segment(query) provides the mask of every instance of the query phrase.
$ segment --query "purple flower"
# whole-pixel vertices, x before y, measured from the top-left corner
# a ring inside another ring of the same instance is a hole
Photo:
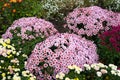
[[[67,73],[68,71],[67,66],[75,64],[76,65],[80,67],[83,67],[84,64],[89,64],[96,63],[98,60],[98,55],[96,53],[96,47],[94,43],[90,41],[85,39],[86,38],[81,38],[81,37],[74,34],[71,34],[65,33],[63,34],[57,34],[53,36],[51,36],[44,41],[40,43],[37,44],[32,52],[32,53],[27,61],[26,69],[27,69],[32,73],[36,74],[38,80],[45,79],[46,79],[46,75],[50,77],[55,78],[55,76],[58,72],[62,72]],[[48,71],[44,72],[43,69],[46,70],[48,69],[46,68],[41,68],[43,67],[41,66],[46,67],[46,64],[54,69],[52,74],[51,75],[46,72]],[[38,73],[42,71],[43,71],[42,74],[40,74]],[[50,80],[52,80],[51,78]]]
[[[14,30],[15,30],[14,32],[16,32],[16,30],[15,29],[18,27],[22,28],[21,29],[20,33],[17,35],[20,36],[23,38],[21,39],[28,39],[26,40],[30,39],[34,39],[36,37],[32,35],[28,35],[27,36],[26,31],[30,31],[34,32],[37,37],[43,35],[46,37],[50,36],[51,35],[56,34],[58,31],[55,29],[53,24],[47,21],[46,21],[43,19],[38,18],[34,17],[29,17],[27,18],[21,18],[13,22],[13,24],[7,29],[6,33],[1,36],[4,38],[12,38],[13,36],[11,32],[9,31]]]
[[[66,23],[64,27],[68,27],[71,32],[74,33],[78,34],[79,35],[83,35],[92,36],[97,34],[102,31],[105,31],[110,29],[109,26],[115,26],[120,25],[120,14],[112,12],[113,11],[109,11],[96,6],[92,6],[92,7],[81,8],[77,8],[72,11],[74,12],[69,13],[65,19]]]

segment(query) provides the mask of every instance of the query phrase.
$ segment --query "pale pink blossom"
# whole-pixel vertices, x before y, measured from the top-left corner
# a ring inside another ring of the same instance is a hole
[[[27,18],[21,18],[17,20],[16,19],[10,27],[9,27],[5,33],[5,34],[2,35],[3,38],[12,38],[13,36],[13,34],[9,31],[11,30],[15,30],[14,32],[16,32],[16,30],[15,29],[18,27],[22,28],[21,29],[20,33],[17,34],[17,36],[21,36],[23,40],[24,39],[28,39],[26,40],[30,39],[34,39],[36,37],[43,35],[46,37],[50,36],[59,32],[55,29],[53,24],[47,21],[46,21],[43,19],[38,18],[34,17],[29,17]],[[27,30],[30,31],[34,32],[36,35],[36,36],[31,35],[27,35],[26,32]]]
[[[52,74],[51,77],[54,78],[57,73],[62,72],[67,73],[68,71],[67,66],[75,64],[74,65],[80,66],[78,67],[83,67],[84,64],[89,64],[96,63],[98,60],[98,55],[96,53],[96,48],[95,44],[91,41],[84,39],[86,38],[81,38],[81,37],[74,34],[71,34],[65,33],[63,34],[57,34],[53,36],[51,36],[44,41],[40,43],[37,44],[32,52],[32,53],[29,58],[27,62],[26,69],[27,69],[32,73],[33,73],[37,76],[38,80],[42,80],[43,77],[43,79],[45,78],[45,74],[39,74],[44,67],[48,66],[48,65],[52,67],[54,68],[53,76]],[[43,66],[38,66],[40,62],[45,62],[45,66],[44,64]],[[48,64],[47,66],[46,63],[47,64]],[[49,76],[51,75],[49,75],[47,75]],[[52,80],[51,78],[50,80]]]
[[[84,35],[91,36],[96,35],[102,31],[108,30],[110,29],[109,27],[111,26],[120,25],[120,13],[114,13],[114,12],[103,9],[97,6],[90,6],[92,7],[81,8],[77,8],[72,11],[74,12],[70,12],[67,16],[68,17],[65,17],[66,24],[63,26],[69,28],[69,30],[71,33],[75,33],[79,35]]]

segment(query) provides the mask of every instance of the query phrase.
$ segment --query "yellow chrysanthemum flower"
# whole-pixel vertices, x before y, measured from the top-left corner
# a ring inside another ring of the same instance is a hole
[[[12,56],[13,55],[9,55],[8,57],[7,55],[7,58],[11,58]]]
[[[0,74],[3,76],[1,77],[5,77],[6,74],[4,73]]]
[[[79,80],[79,78],[74,78],[74,80]]]
[[[10,39],[5,39],[5,43],[10,44]]]
[[[11,50],[7,50],[7,51],[8,56],[11,52]]]
[[[6,48],[7,44],[3,42],[2,44],[4,48],[5,46]]]

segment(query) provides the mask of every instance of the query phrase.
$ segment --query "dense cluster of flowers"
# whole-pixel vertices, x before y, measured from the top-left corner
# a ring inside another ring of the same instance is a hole
[[[1,2],[5,2],[2,7],[3,12],[6,8],[12,8],[10,7],[14,4],[12,3],[21,3],[23,1],[21,0],[8,0],[8,2],[7,2],[3,0],[1,0]],[[16,12],[16,9],[14,9],[10,10],[14,13]]]
[[[64,17],[64,15],[65,17],[67,13],[75,8],[80,7],[94,5],[98,3],[98,0],[42,0],[43,2],[42,1],[43,5],[42,6],[46,13],[45,19],[46,18],[50,19],[51,18],[56,18],[54,17],[58,18],[59,16],[60,19]]]
[[[24,69],[20,69],[25,66],[22,65],[25,63],[21,64],[20,63],[21,59],[17,58],[21,56],[20,55],[21,51],[17,52],[15,48],[13,48],[15,47],[11,45],[11,43],[10,39],[0,39],[0,79],[3,80],[29,80],[27,79],[31,80],[35,80],[37,78],[28,71]],[[28,55],[23,54],[21,58],[25,58],[26,60],[27,56]]]
[[[62,33],[64,34],[57,34],[48,38],[44,41],[40,43],[37,44],[32,52],[32,53],[28,59],[27,63],[26,68],[27,69],[36,76],[38,80],[47,80],[47,79],[51,80],[55,79],[56,72],[57,73],[61,71],[66,73],[67,72],[68,72],[67,66],[70,65],[74,64],[80,67],[83,67],[84,64],[89,64],[96,63],[98,60],[98,55],[96,53],[96,47],[94,43],[90,41],[80,37],[74,34]],[[49,74],[49,71],[53,70],[53,74]]]
[[[56,14],[61,17],[62,15],[63,17],[65,13],[63,12],[67,10],[72,10],[72,9],[81,5],[83,5],[84,1],[85,0],[43,0],[44,5],[43,3],[43,9],[44,9],[48,12],[46,14],[47,16],[45,17],[49,18],[53,15]],[[70,5],[72,6],[69,6]]]
[[[88,64],[84,64],[84,69],[81,68],[75,65],[72,65],[68,66],[69,72],[66,74],[62,72],[59,72],[56,76],[57,80],[110,80],[108,79],[113,80],[119,80],[120,78],[120,70],[117,70],[117,66],[113,65],[114,64],[109,64],[108,66],[101,63],[95,63],[90,65]]]
[[[17,31],[15,29],[19,27],[20,29],[21,27],[21,29],[20,33],[17,33],[17,36],[21,36],[23,40],[24,39],[28,39],[26,40],[30,39],[34,39],[37,35],[37,37],[40,36],[45,35],[43,36],[47,37],[51,35],[56,34],[58,31],[55,29],[53,24],[49,22],[44,20],[45,19],[41,19],[34,17],[31,17],[27,18],[22,18],[15,21],[13,23],[11,26],[11,27],[8,28],[5,34],[2,35],[3,38],[12,38],[13,34],[12,36],[11,30],[14,30],[15,33]],[[29,34],[28,36],[27,32],[28,33],[31,32],[35,34],[36,35]]]
[[[110,49],[113,49],[117,51],[118,52],[120,52],[120,26],[116,26],[118,27],[111,27],[111,29],[105,32],[104,32],[100,35],[101,43],[106,46]]]
[[[112,12],[113,11],[109,11],[96,6],[91,6],[93,7],[80,8],[76,8],[73,12],[69,13],[67,17],[65,17],[66,23],[64,27],[68,27],[70,30],[71,31],[79,35],[83,35],[92,36],[97,34],[102,31],[110,29],[109,28],[109,26],[116,26],[120,24],[120,14]]]
[[[106,0],[102,2],[104,3],[103,6],[110,10],[119,12],[120,10],[120,0]]]
[[[10,39],[0,39],[0,57],[1,55],[5,57],[9,57],[11,52],[16,53],[15,48],[13,46],[9,45],[10,43]],[[7,48],[7,49],[6,50],[6,48]]]

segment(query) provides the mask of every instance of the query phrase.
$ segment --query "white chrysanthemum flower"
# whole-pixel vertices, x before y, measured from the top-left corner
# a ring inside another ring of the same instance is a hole
[[[21,55],[26,58],[27,58],[29,57],[25,54]]]
[[[116,66],[113,64],[109,64],[109,67],[113,69],[113,70],[117,70],[117,66]]]
[[[19,61],[16,57],[15,59],[13,59],[12,58],[11,63],[19,63]]]
[[[70,65],[69,64],[68,69],[72,69],[70,70],[74,69],[74,67]]]
[[[10,44],[10,39],[5,39],[4,41],[5,43]]]
[[[1,60],[1,63],[4,63],[4,60]]]
[[[100,72],[98,72],[96,73],[98,77],[101,77],[102,75],[102,73]]]
[[[11,76],[7,76],[8,79],[10,80],[11,78]]]
[[[30,80],[36,80],[36,78],[34,77],[30,77]]]
[[[102,63],[98,63],[97,65],[102,68],[107,68],[106,65],[105,65]]]
[[[84,64],[85,69],[87,70],[91,70],[91,66],[87,64]]]
[[[102,69],[100,70],[102,74],[106,74],[108,71],[104,69]]]
[[[66,77],[65,80],[72,80],[70,78]]]
[[[96,66],[93,67],[93,70],[94,68],[97,72],[100,68],[100,67],[96,65]]]
[[[59,74],[58,75],[57,73],[56,78],[59,78]]]
[[[117,74],[120,78],[120,71],[119,69]]]
[[[6,77],[3,77],[2,80],[6,80]]]
[[[117,75],[117,74],[116,70],[111,70],[111,74],[116,75]]]
[[[22,75],[26,77],[29,76],[29,71],[22,71]]]
[[[0,39],[0,43],[3,43],[4,42],[3,39]]]
[[[75,73],[76,71],[79,75],[80,73],[82,70],[82,69],[75,65],[73,65],[73,66],[75,70]]]
[[[14,68],[15,73],[16,72],[21,70],[18,68]]]
[[[64,78],[65,74],[61,72],[55,76],[57,77],[55,78],[58,78],[62,80]]]
[[[13,80],[21,80],[21,77],[15,74],[13,77]]]

